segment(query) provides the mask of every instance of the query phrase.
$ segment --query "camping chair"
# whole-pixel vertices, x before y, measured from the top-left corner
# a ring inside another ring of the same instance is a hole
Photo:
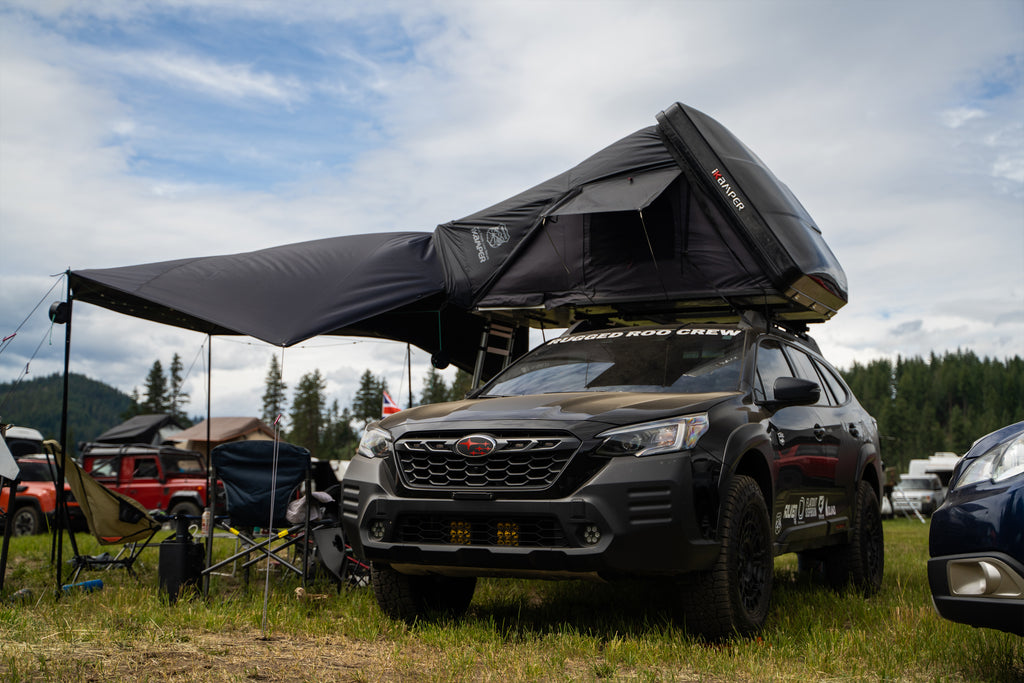
[[[55,441],[47,441],[44,445],[58,460],[73,494],[81,509],[89,529],[100,545],[121,545],[119,552],[113,556],[106,552],[93,556],[80,554],[74,533],[69,533],[73,556],[71,560],[72,568],[67,583],[74,584],[82,570],[93,570],[123,568],[134,578],[138,578],[133,569],[136,560],[162,526],[144,507],[132,498],[106,488],[87,473],[72,459],[66,456]]]
[[[287,511],[289,503],[304,483],[307,496],[310,492],[311,457],[307,449],[289,443],[264,440],[227,442],[214,448],[210,456],[216,475],[224,483],[226,517],[218,516],[214,521],[216,528],[229,532],[237,539],[236,552],[229,557],[213,564],[204,571],[209,574],[229,564],[236,566],[240,560],[247,577],[249,568],[257,562],[268,558],[305,579],[309,565],[310,515],[308,508],[297,523],[288,522]],[[301,542],[301,561],[286,557],[285,550],[297,550]],[[258,541],[256,529],[267,535]]]

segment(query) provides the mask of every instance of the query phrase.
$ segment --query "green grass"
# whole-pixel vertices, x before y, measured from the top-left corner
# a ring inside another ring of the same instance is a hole
[[[33,595],[28,602],[4,600],[0,610],[0,681],[310,680],[389,681],[734,681],[1018,681],[1024,679],[1024,639],[996,631],[973,628],[943,620],[933,611],[926,578],[927,526],[911,520],[886,521],[886,575],[881,594],[866,600],[851,591],[839,594],[797,575],[794,556],[777,558],[772,612],[761,635],[709,645],[687,633],[673,618],[670,586],[633,583],[610,585],[579,582],[481,580],[467,617],[456,621],[407,625],[381,616],[370,589],[336,591],[328,584],[308,587],[328,598],[301,602],[292,593],[297,583],[290,576],[272,579],[267,631],[263,630],[263,578],[254,578],[248,589],[231,577],[215,577],[209,599],[182,600],[169,606],[157,587],[157,551],[146,550],[138,582],[119,571],[90,574],[105,579],[102,592],[55,597],[49,537],[12,539],[5,594],[28,587]],[[98,551],[88,536],[78,536],[88,552]]]

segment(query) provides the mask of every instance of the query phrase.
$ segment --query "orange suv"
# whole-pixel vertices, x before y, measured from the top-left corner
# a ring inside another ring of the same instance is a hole
[[[17,461],[20,471],[16,484],[13,505],[10,500],[10,489],[6,485],[0,493],[0,509],[11,514],[11,522],[13,526],[13,535],[20,536],[42,533],[52,527],[56,520],[57,497],[55,484],[56,474],[56,466],[51,456],[41,454],[18,457]],[[84,525],[84,517],[79,505],[74,499],[69,486],[65,484],[65,495],[68,502],[68,514],[72,530]]]

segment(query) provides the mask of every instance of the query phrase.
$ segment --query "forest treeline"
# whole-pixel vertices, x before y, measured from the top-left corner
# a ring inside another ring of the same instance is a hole
[[[61,411],[63,392],[63,374],[52,374],[15,383],[0,383],[0,422],[35,428],[47,438],[59,439],[61,424]],[[116,388],[77,373],[70,373],[68,380],[68,441],[73,444],[80,440],[90,440],[123,421],[122,416],[133,407],[132,398]]]
[[[878,422],[885,465],[905,472],[909,461],[943,450],[963,454],[975,439],[1003,426],[1024,420],[1024,359],[1018,356],[1006,361],[979,357],[969,350],[926,357],[879,359],[841,372],[859,400]],[[276,356],[271,356],[260,406],[253,411],[270,426],[277,420],[285,439],[309,448],[318,458],[347,459],[354,453],[359,433],[367,422],[380,418],[386,382],[366,369],[351,402],[343,406],[336,398],[328,400],[325,377],[317,370],[302,376],[291,392],[282,379]],[[158,360],[150,370],[142,392],[128,394],[81,375],[71,375],[69,398],[69,441],[89,440],[134,414],[169,412],[188,424],[192,422],[184,413],[190,398],[180,390],[181,361],[174,357],[169,366],[169,377]],[[0,421],[35,427],[52,439],[59,434],[62,376],[54,375],[14,385],[0,383]],[[470,387],[470,375],[459,370],[450,384],[432,367],[423,378],[415,405],[462,399]]]
[[[927,457],[940,450],[963,454],[977,438],[1006,425],[1024,420],[1024,359],[1018,356],[1004,361],[979,357],[971,351],[958,351],[940,356],[933,354],[927,359],[917,357],[893,361],[881,359],[863,365],[857,364],[842,374],[861,403],[877,420],[881,436],[882,455],[886,465],[905,472],[910,459]]]

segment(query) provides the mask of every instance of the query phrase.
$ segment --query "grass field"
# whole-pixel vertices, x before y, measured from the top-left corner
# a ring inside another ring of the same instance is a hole
[[[369,588],[336,591],[330,584],[309,586],[316,599],[298,600],[293,578],[272,578],[267,622],[264,626],[263,579],[254,580],[248,590],[231,577],[214,577],[209,600],[193,599],[168,605],[157,587],[157,551],[145,550],[138,582],[121,571],[90,574],[105,581],[103,591],[67,595],[55,601],[49,537],[13,538],[0,620],[0,680],[9,681],[563,681],[1024,681],[1024,638],[944,621],[932,609],[926,578],[927,527],[916,520],[886,521],[886,575],[881,593],[868,601],[851,592],[838,594],[797,575],[794,555],[777,558],[773,608],[761,636],[710,645],[686,633],[672,617],[670,586],[498,580],[481,580],[468,615],[459,621],[408,626],[381,616]],[[8,596],[22,587],[32,591],[30,600],[11,600]],[[90,536],[78,536],[84,551],[99,552]]]

